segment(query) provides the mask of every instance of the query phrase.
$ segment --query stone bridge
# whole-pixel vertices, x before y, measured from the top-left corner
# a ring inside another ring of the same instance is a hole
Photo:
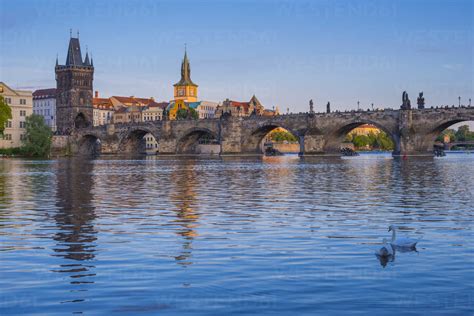
[[[395,145],[393,155],[418,155],[422,156],[433,155],[433,147],[436,137],[445,129],[453,124],[465,121],[474,121],[474,107],[460,107],[456,108],[448,108],[400,110],[389,110],[346,112],[289,114],[270,117],[257,116],[245,117],[232,117],[217,119],[158,121],[124,124],[116,124],[75,130],[68,138],[69,147],[74,154],[84,154],[99,150],[102,153],[137,153],[143,150],[143,137],[148,133],[154,136],[159,145],[158,154],[194,154],[200,138],[206,135],[219,141],[221,155],[258,155],[262,154],[260,145],[264,137],[272,130],[278,127],[282,127],[293,133],[299,139],[300,155],[340,155],[340,145],[349,131],[363,124],[371,124],[386,132],[392,139]]]

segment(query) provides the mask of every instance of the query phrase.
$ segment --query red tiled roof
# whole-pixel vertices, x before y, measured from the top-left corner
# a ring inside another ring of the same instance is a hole
[[[128,109],[126,108],[128,107],[121,107],[114,112],[117,114],[122,113],[126,113]]]
[[[154,101],[152,101],[147,104],[148,107],[158,107],[162,109],[165,109],[168,105],[170,103],[166,102],[162,102],[158,103]]]
[[[234,101],[230,101],[230,105],[236,107],[241,107],[241,109],[245,112],[243,113],[248,113],[249,107],[250,106],[250,102],[242,102]]]
[[[56,88],[51,88],[47,89],[40,89],[33,92],[33,98],[38,98],[55,97],[56,95]]]
[[[111,110],[114,110],[114,107],[112,103],[109,98],[93,98],[93,107],[96,108]]]
[[[114,96],[112,97],[124,104],[134,104],[145,105],[149,103],[150,101],[154,101],[150,98],[137,98],[132,96],[130,97],[118,96]]]

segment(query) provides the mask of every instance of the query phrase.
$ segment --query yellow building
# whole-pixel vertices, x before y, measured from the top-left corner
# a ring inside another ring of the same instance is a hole
[[[33,98],[32,91],[15,90],[11,88],[4,83],[0,81],[0,95],[3,95],[5,102],[11,107],[12,118],[7,121],[5,127],[3,134],[3,137],[0,137],[0,148],[5,148],[20,147],[25,136],[26,130],[26,117],[31,115],[33,112]]]
[[[372,125],[368,124],[364,124],[352,130],[349,134],[358,135],[363,135],[367,136],[370,133],[372,133],[376,135],[379,133],[380,133],[380,129]]]
[[[188,109],[188,106],[187,106],[185,101],[183,100],[177,100],[173,102],[170,102],[167,108],[166,109],[168,117],[171,120],[176,120],[176,118],[178,110],[183,109]]]
[[[194,84],[191,79],[191,73],[190,64],[188,59],[186,49],[181,67],[181,78],[179,82],[174,85],[174,101],[182,100],[188,102],[197,102],[198,85]]]

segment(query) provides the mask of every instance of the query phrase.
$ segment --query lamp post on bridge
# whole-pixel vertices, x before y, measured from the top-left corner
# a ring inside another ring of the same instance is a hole
[[[461,97],[460,96],[458,97],[459,103],[459,108],[461,105]]]
[[[471,105],[471,98],[469,98],[469,108]]]
[[[357,101],[357,111],[359,111],[359,107],[360,103],[361,102]]]

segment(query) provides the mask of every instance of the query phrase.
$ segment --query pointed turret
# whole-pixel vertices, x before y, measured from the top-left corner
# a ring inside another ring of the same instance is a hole
[[[78,38],[73,38],[71,37],[70,39],[67,57],[66,62],[66,66],[81,66],[83,65],[81,52],[79,40]]]
[[[191,73],[190,64],[187,56],[187,52],[185,48],[185,52],[181,67],[181,78],[179,82],[174,85],[175,86],[193,86],[197,87],[197,85],[192,82],[191,77]]]
[[[84,65],[87,66],[91,66],[89,58],[88,52],[86,52],[86,56],[84,61]]]
[[[58,60],[58,54],[56,58],[56,62],[55,66],[57,67],[59,65]]]
[[[91,54],[91,66],[93,67],[94,66],[93,62],[92,53]]]

